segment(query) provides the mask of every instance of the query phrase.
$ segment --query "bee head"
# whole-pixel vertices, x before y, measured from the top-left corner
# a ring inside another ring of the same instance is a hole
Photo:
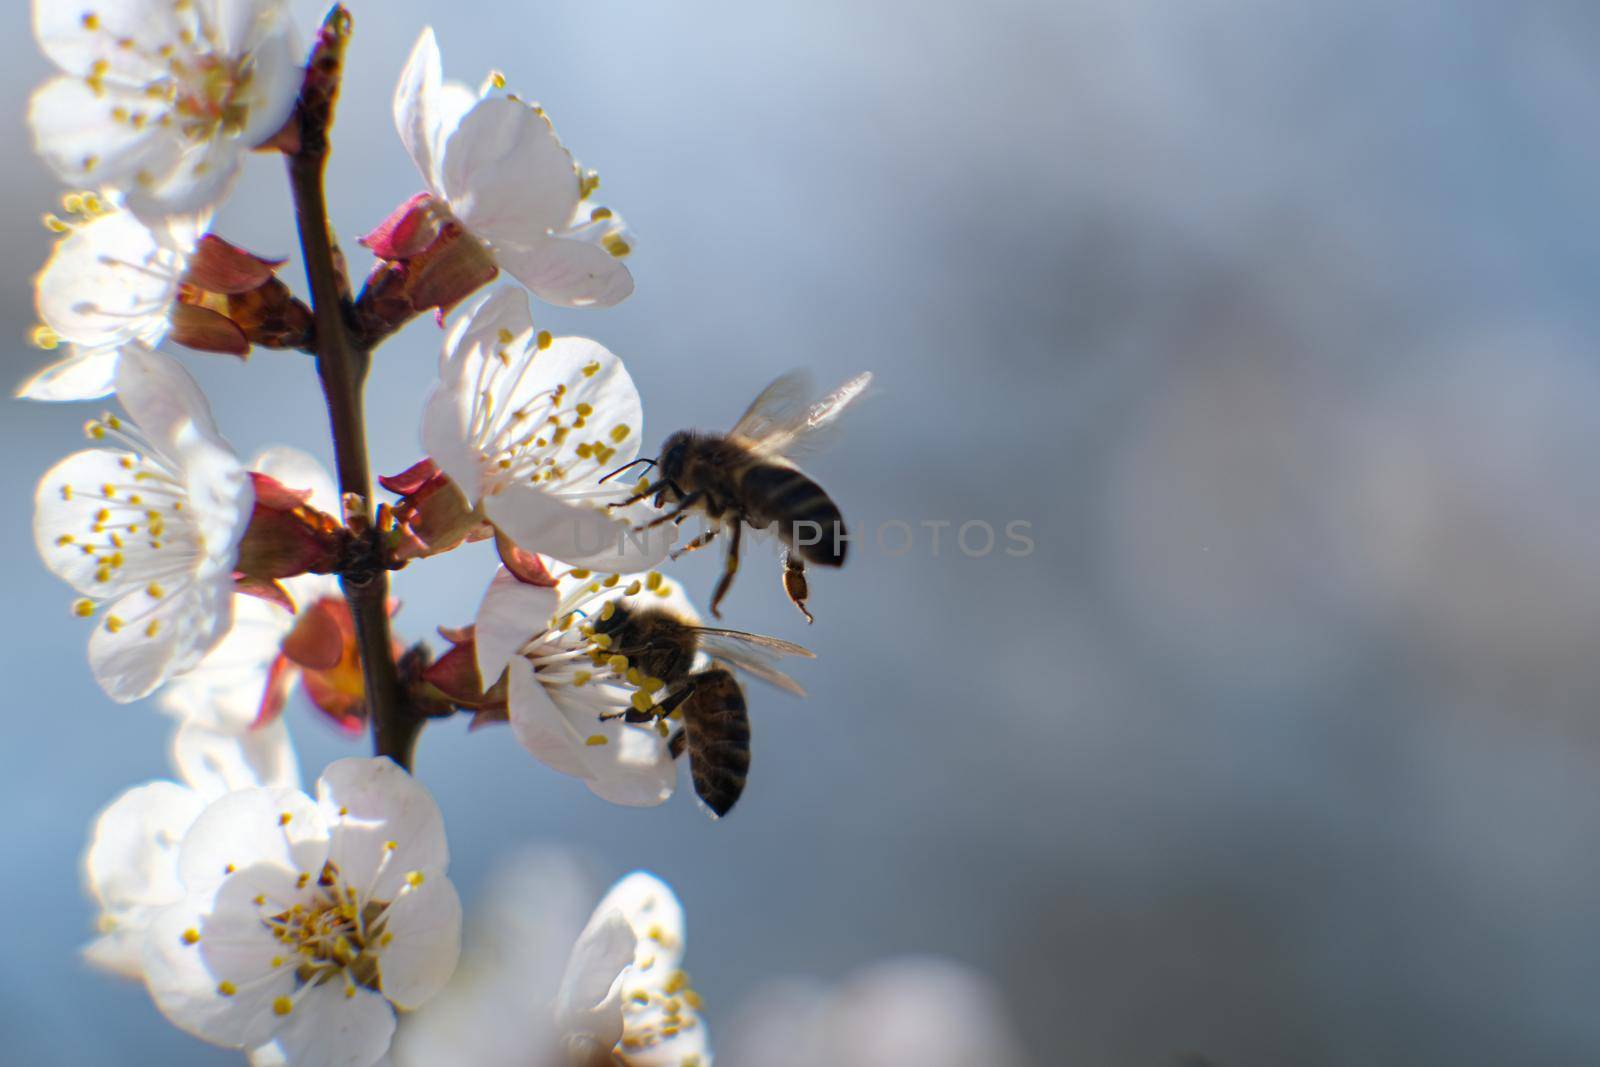
[[[678,431],[669,436],[663,444],[659,457],[659,473],[661,478],[667,481],[677,483],[681,477],[688,457],[691,444],[691,434],[687,431]]]

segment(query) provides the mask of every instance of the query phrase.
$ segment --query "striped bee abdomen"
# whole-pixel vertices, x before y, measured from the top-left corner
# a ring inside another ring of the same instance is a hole
[[[802,472],[785,464],[761,463],[746,469],[741,480],[741,494],[756,527],[776,524],[779,537],[807,563],[836,567],[843,565],[846,550],[845,529],[841,513],[826,491]]]
[[[719,667],[692,675],[693,693],[681,707],[686,746],[689,755],[691,774],[697,796],[719,817],[727,813],[743,793],[750,762],[750,731],[747,708],[741,687],[728,670]]]

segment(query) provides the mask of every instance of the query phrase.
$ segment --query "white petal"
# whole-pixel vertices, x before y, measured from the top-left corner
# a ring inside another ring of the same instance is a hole
[[[1018,1067],[1023,1061],[1000,999],[991,982],[961,966],[935,959],[906,959],[878,965],[845,984],[835,995],[827,1025],[839,1048],[849,1050],[850,1059],[861,1064],[914,1063],[928,1067],[958,1067],[977,1062],[1003,1067]]]
[[[232,884],[245,883],[251,892],[269,892],[278,899],[293,898],[300,874],[318,875],[329,853],[328,829],[315,802],[297,790],[264,787],[226,794],[209,804],[185,837],[179,856],[179,872],[190,898],[205,898]]]
[[[263,6],[276,9],[258,20],[249,49],[252,66],[252,79],[243,90],[241,104],[247,108],[247,121],[237,135],[238,144],[252,148],[273,137],[287,122],[296,104],[305,76],[304,64],[305,46],[286,10],[277,0]]]
[[[168,679],[200,662],[206,653],[219,642],[231,623],[232,591],[227,581],[195,581],[181,593],[154,599],[143,589],[128,593],[111,605],[103,621],[93,629],[89,643],[89,664],[96,679],[109,696],[122,703],[146,697]]]
[[[442,154],[439,139],[440,94],[442,83],[442,62],[432,26],[423,29],[406,64],[396,88],[393,104],[394,120],[402,142],[422,176],[436,195],[442,195],[439,183],[439,164]]]
[[[329,765],[319,781],[318,794],[332,837],[329,854],[345,882],[366,889],[374,899],[395,900],[411,871],[427,876],[442,875],[448,866],[448,853],[442,816],[433,798],[419,782],[388,758],[345,758]]]
[[[335,981],[311,988],[296,1000],[292,1013],[283,1019],[272,1044],[251,1053],[251,1067],[369,1067],[380,1062],[389,1048],[396,1026],[395,1012],[382,995],[356,986],[354,996],[347,996],[345,984]]]
[[[511,659],[531,638],[549,625],[557,608],[558,598],[555,588],[533,586],[522,582],[502,566],[488,587],[478,609],[475,622],[475,648],[478,668],[485,688],[492,687]]]
[[[574,502],[552,493],[525,485],[515,485],[484,500],[484,511],[493,524],[521,547],[577,567],[622,573],[648,570],[664,560],[677,537],[678,527],[670,522],[649,530],[637,530],[631,522],[590,503]]]
[[[209,910],[193,897],[162,911],[151,925],[143,956],[146,984],[157,1006],[174,1025],[204,1040],[231,1047],[259,1044],[269,1039],[279,1022],[271,1007],[275,998],[291,994],[297,982],[292,969],[271,967],[282,948],[246,900]]]
[[[250,596],[234,596],[232,627],[202,660],[167,686],[159,697],[162,708],[184,720],[223,733],[243,733],[257,720],[273,663],[280,654],[282,642],[293,626],[295,617],[281,606]],[[303,608],[315,598],[301,598],[297,588],[292,591]]]
[[[596,911],[612,908],[625,917],[639,941],[636,966],[642,972],[647,971],[664,981],[682,960],[686,934],[686,926],[682,907],[671,887],[655,875],[637,870],[618,881],[602,900]]]
[[[136,342],[153,347],[167,334],[168,317],[192,248],[174,240],[165,227],[159,232],[144,225],[131,211],[117,209],[89,220],[60,240],[36,283],[36,305],[42,320],[58,335],[72,344],[92,347],[119,346]]]
[[[50,80],[34,92],[30,102],[28,117],[36,150],[64,181],[77,186],[119,183],[142,171],[159,174],[175,162],[181,149],[177,136],[154,122],[139,129],[114,117],[113,112],[148,111],[149,100],[141,90],[108,83],[98,95],[79,77],[60,77]]]
[[[581,240],[542,235],[535,238],[506,238],[493,243],[497,263],[543,301],[562,307],[611,307],[630,296],[635,286],[630,272],[621,259],[597,245]]]
[[[174,733],[172,756],[182,778],[197,792],[208,797],[216,797],[233,790],[263,787],[298,788],[300,782],[298,765],[285,722],[280,719],[261,728],[244,732],[221,732],[193,722],[186,722]]]
[[[220,435],[208,402],[198,382],[171,356],[145,348],[133,348],[124,354],[117,377],[117,390],[119,402],[150,440],[170,456],[176,456],[184,445],[198,437],[219,439]]]
[[[85,25],[82,6],[55,0],[32,0],[34,34],[46,56],[65,72],[83,77],[91,73],[97,60],[109,63],[108,79],[140,86],[161,78],[168,70],[158,55],[163,46],[176,45],[184,25],[180,20],[175,5],[156,3],[114,3],[96,5],[97,26]],[[131,47],[118,47],[121,40],[132,41]]]
[[[119,352],[117,348],[89,348],[69,346],[68,355],[38,371],[17,388],[17,397],[41,401],[71,401],[96,399],[110,394],[113,390]]]
[[[145,520],[144,506],[129,503],[125,495],[119,499],[103,499],[103,485],[125,485],[130,472],[121,465],[128,453],[96,449],[73,453],[49,469],[41,478],[35,493],[34,543],[47,569],[80,592],[102,599],[118,596],[146,581],[125,567],[113,568],[103,581],[99,576],[105,551],[84,551],[86,544],[97,550],[108,544],[93,532],[104,511],[106,524],[113,527]]]
[[[472,232],[495,244],[503,241],[525,244],[568,222],[580,198],[579,178],[570,155],[561,144],[547,118],[531,104],[505,97],[484,98],[465,115],[446,142],[442,173],[444,193],[453,211]]]
[[[125,198],[129,208],[147,220],[158,220],[174,212],[194,212],[214,208],[227,198],[238,179],[246,148],[243,144],[230,138],[178,144],[176,152],[154,179],[133,184],[123,184]]]
[[[620,977],[635,957],[636,937],[625,917],[616,910],[603,905],[596,910],[574,945],[553,1007],[557,1031],[564,1039],[587,1038],[599,1049],[611,1049],[623,1036],[623,1018]]]
[[[391,904],[383,929],[394,938],[382,951],[380,959],[383,993],[395,1004],[406,1009],[415,1009],[434,997],[446,984],[454,973],[460,956],[462,913],[459,897],[447,877],[427,878],[420,886],[407,889]]]
[[[532,665],[524,658],[514,656],[508,668],[508,696],[510,723],[517,739],[529,752],[556,771],[582,779],[595,794],[614,803],[632,806],[655,806],[667,800],[676,784],[675,766],[655,729],[627,724],[620,718],[600,723],[597,708],[578,703],[570,711],[557,704],[537,677]],[[603,743],[589,744],[590,738],[605,738]]]
[[[158,781],[127,790],[99,814],[85,859],[86,878],[93,894],[105,906],[121,906],[134,903],[170,905],[182,898],[182,885],[178,878],[177,857],[182,839],[207,802],[193,790],[172,782]]]

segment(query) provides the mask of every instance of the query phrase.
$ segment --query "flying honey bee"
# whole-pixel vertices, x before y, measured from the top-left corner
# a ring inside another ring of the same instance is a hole
[[[719,817],[726,815],[743,792],[750,762],[750,729],[743,689],[730,668],[738,669],[800,697],[805,690],[771,664],[773,659],[784,655],[814,658],[814,654],[801,646],[770,637],[698,625],[671,608],[657,605],[633,606],[614,600],[592,621],[593,633],[607,637],[606,652],[624,656],[643,675],[661,679],[663,696],[648,712],[634,708],[616,714],[631,722],[665,720],[677,711],[682,724],[669,736],[668,747],[674,760],[687,751],[696,795]],[[710,657],[710,665],[701,668],[702,656]]]
[[[656,506],[670,505],[670,510],[638,529],[648,529],[670,521],[680,522],[693,509],[708,519],[708,530],[676,551],[673,558],[708,545],[722,531],[729,533],[723,573],[710,601],[710,614],[720,619],[719,605],[738,571],[743,526],[762,531],[772,526],[784,544],[783,585],[787,596],[811,622],[805,564],[838,567],[844,563],[847,538],[840,510],[824,490],[800,470],[789,457],[817,444],[846,408],[865,391],[872,377],[868,372],[851,379],[820,401],[807,403],[810,391],[803,373],[782,376],[764,390],[727,434],[680,430],[666,439],[657,458],[638,461],[657,467],[657,479],[614,507],[622,507],[654,496]]]

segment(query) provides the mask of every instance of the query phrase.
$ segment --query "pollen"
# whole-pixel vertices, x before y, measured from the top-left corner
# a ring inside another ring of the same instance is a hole
[[[608,744],[608,738],[602,734],[594,734],[586,738],[586,745],[593,747],[598,747]]]
[[[161,626],[160,620],[151,620],[145,627],[144,631],[146,638],[152,638],[156,637],[160,630]]]
[[[410,887],[417,888],[424,884],[424,874],[420,871],[412,871],[405,876],[405,880]]]
[[[629,669],[629,662],[627,657],[619,654],[613,655],[607,660],[607,665],[609,669],[618,674],[622,674]]]
[[[601,206],[593,209],[590,216],[592,221],[600,221],[612,218],[614,214],[610,208]]]
[[[647,713],[653,710],[655,706],[653,699],[648,693],[641,691],[635,691],[630,699],[631,704],[637,711]]]
[[[122,619],[114,615],[108,615],[105,620],[105,627],[108,632],[114,634],[118,633],[125,625]]]
[[[612,234],[603,239],[601,243],[607,252],[620,259],[630,254],[632,250],[630,245],[622,237]]]
[[[75,601],[72,607],[73,612],[77,617],[86,618],[92,616],[94,609],[94,605],[92,601],[85,598]]]
[[[293,1004],[289,997],[285,996],[280,996],[273,1001],[273,1010],[276,1015],[281,1016],[286,1016],[290,1014],[293,1008]]]
[[[233,982],[224,980],[217,987],[217,992],[223,996],[232,996],[236,994],[237,988]]]
[[[662,586],[663,580],[663,576],[658,572],[653,571],[647,574],[645,581],[646,587],[653,591],[658,589]]]
[[[581,369],[582,374],[588,378],[592,378],[601,369],[601,365],[599,361],[592,361]]]
[[[189,928],[184,931],[182,935],[182,939],[185,944],[192,945],[200,941],[201,935],[197,929],[193,928]]]
[[[541,330],[537,336],[537,347],[540,352],[549,349],[553,343],[553,336],[549,330]]]
[[[284,812],[280,814],[278,821],[280,826],[287,826],[292,820],[292,814],[289,812]]]
[[[611,430],[610,435],[611,440],[615,443],[622,443],[631,433],[631,427],[625,424],[619,424]]]
[[[592,673],[588,671],[579,671],[574,674],[572,684],[576,687],[580,687],[587,684],[592,678]]]
[[[163,588],[158,582],[150,582],[146,589],[147,595],[153,599],[160,599],[166,594]]]

